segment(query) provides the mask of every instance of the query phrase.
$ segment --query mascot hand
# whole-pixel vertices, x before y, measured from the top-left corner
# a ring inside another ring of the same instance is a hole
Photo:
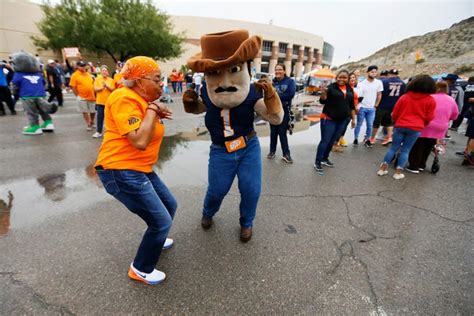
[[[198,95],[194,90],[190,89],[187,89],[183,94],[182,100],[184,106],[185,112],[190,113],[196,113],[197,110],[199,105],[198,102]]]
[[[257,81],[255,84],[256,89],[260,92],[264,91],[263,92],[265,96],[265,100],[266,99],[270,97],[275,93],[275,89],[273,87],[271,79],[265,78]]]
[[[271,79],[266,78],[262,79],[255,83],[255,86],[258,91],[263,91],[264,95],[264,102],[267,109],[268,114],[274,114],[278,113],[282,111],[282,107],[280,99],[275,89],[272,85]]]

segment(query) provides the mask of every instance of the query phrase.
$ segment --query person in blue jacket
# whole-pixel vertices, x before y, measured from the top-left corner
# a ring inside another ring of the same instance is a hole
[[[275,67],[275,77],[273,80],[273,84],[280,98],[284,112],[284,117],[282,123],[279,125],[274,125],[270,124],[270,151],[266,158],[274,160],[276,151],[277,143],[279,136],[283,154],[282,159],[287,163],[293,163],[293,159],[291,157],[290,151],[288,143],[287,132],[290,120],[291,103],[295,93],[295,87],[296,89],[295,81],[286,75],[286,68],[284,64],[277,64]]]

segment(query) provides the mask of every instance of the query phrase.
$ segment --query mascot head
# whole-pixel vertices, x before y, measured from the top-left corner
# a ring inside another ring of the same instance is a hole
[[[32,55],[25,51],[21,50],[21,51],[15,53],[11,55],[14,71],[19,72],[36,72],[40,71],[40,65],[38,61],[35,56]]]
[[[203,35],[201,38],[201,45],[202,51],[188,59],[187,64],[189,68],[197,72],[204,72],[209,97],[213,104],[221,108],[232,108],[237,106],[245,100],[249,92],[250,86],[250,77],[249,64],[252,59],[256,57],[260,50],[262,42],[262,38],[258,36],[249,37],[248,31],[244,30],[230,31]]]

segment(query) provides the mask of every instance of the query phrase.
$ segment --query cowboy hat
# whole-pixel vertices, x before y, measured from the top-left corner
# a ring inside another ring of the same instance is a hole
[[[235,30],[217,33],[206,34],[201,37],[201,45],[202,51],[189,58],[187,62],[187,66],[194,71],[201,72],[206,72],[248,61],[256,57],[260,50],[262,39],[259,35],[250,37],[247,30]]]

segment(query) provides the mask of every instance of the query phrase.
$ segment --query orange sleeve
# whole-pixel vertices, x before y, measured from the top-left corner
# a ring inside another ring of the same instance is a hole
[[[141,111],[140,106],[133,98],[128,97],[124,97],[118,102],[110,106],[111,115],[113,117],[118,130],[119,134],[123,136],[134,130],[137,130],[140,126],[144,116],[144,113]]]
[[[69,85],[72,87],[76,87],[77,83],[77,76],[74,72],[72,76],[71,76]]]

